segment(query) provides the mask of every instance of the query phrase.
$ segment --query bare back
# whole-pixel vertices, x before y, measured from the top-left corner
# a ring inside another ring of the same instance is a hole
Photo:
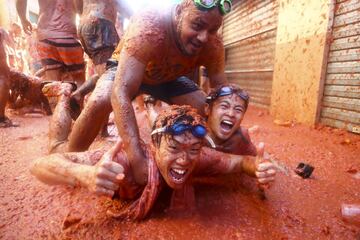
[[[102,18],[110,21],[114,23],[115,24],[117,13],[119,7],[117,1],[118,0],[84,0],[83,3],[83,11],[81,20],[83,21],[91,17]]]

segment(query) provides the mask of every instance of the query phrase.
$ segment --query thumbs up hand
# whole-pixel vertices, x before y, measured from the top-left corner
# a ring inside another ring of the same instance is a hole
[[[112,160],[117,154],[120,143],[117,144],[117,145],[104,154],[100,161],[94,166],[92,168],[91,174],[88,175],[87,184],[88,189],[93,192],[100,195],[106,195],[112,197],[119,187],[119,185],[124,178],[124,170],[123,166],[119,163]]]
[[[269,162],[264,159],[264,143],[261,142],[258,146],[257,150],[257,154],[255,162],[256,168],[255,174],[258,182],[260,186],[259,187],[263,189],[269,187],[270,185],[275,179],[276,172],[276,168],[273,163]]]

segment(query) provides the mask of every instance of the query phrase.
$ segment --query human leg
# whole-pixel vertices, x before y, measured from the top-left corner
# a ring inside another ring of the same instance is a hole
[[[106,69],[106,64],[107,60],[111,58],[112,54],[119,42],[119,37],[116,30],[114,23],[108,20],[100,18],[96,19],[92,18],[82,22],[79,27],[79,34],[80,40],[85,51],[95,65],[95,70],[98,75],[102,75]]]
[[[56,83],[51,83],[44,86],[44,92],[51,92],[46,90],[49,88],[58,88],[52,91],[54,93],[58,96],[58,102],[54,110],[53,115],[50,121],[49,140],[49,153],[62,152],[66,152],[66,144],[68,136],[71,130],[72,119],[70,112],[70,96],[72,88],[72,85],[68,83],[60,83],[54,82]]]
[[[190,79],[188,77],[182,76],[173,81],[158,85],[153,86],[151,85],[142,84],[140,88],[142,92],[149,94],[156,98],[171,104],[185,105],[189,105],[197,109],[201,115],[204,115],[204,109],[206,102],[206,97],[204,92],[200,90],[198,86]]]
[[[112,109],[110,100],[112,85],[115,77],[116,67],[108,70],[102,75],[98,81],[94,90],[87,102],[83,110],[78,118],[75,122],[71,133],[69,137],[68,151],[83,151],[87,150],[99,132],[101,128],[103,123]]]

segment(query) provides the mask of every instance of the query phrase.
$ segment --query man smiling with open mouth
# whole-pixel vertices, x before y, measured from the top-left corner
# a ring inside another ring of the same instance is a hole
[[[153,130],[151,134],[152,142],[151,146],[140,145],[146,154],[146,172],[142,172],[144,168],[135,168],[131,166],[126,153],[121,145],[117,145],[116,147],[104,154],[104,151],[87,152],[83,153],[77,152],[70,153],[54,154],[35,160],[30,171],[40,180],[48,184],[61,184],[84,187],[93,192],[111,197],[115,195],[123,199],[131,199],[135,200],[129,207],[118,212],[108,211],[109,215],[116,218],[127,218],[135,220],[140,220],[148,216],[162,189],[167,186],[173,190],[169,209],[178,211],[191,210],[196,207],[194,188],[191,180],[193,176],[205,176],[226,174],[236,172],[244,172],[256,178],[259,184],[268,184],[274,181],[275,173],[272,163],[263,163],[263,146],[259,148],[257,157],[226,154],[204,146],[207,141],[211,141],[208,135],[204,120],[191,106],[177,106],[173,105],[159,114],[153,126]],[[146,175],[145,185],[137,184],[134,180],[134,173]]]
[[[210,129],[209,134],[216,144],[216,149],[229,153],[243,155],[249,155],[256,156],[256,148],[252,142],[248,133],[248,130],[240,126],[248,106],[249,100],[249,96],[246,91],[243,90],[238,86],[234,84],[230,84],[221,86],[211,92],[207,98],[208,105],[206,106],[205,110],[207,117],[207,124]]]

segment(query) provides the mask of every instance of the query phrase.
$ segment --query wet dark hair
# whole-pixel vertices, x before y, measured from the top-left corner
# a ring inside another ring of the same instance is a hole
[[[244,103],[245,111],[247,110],[250,98],[249,94],[238,85],[236,84],[225,84],[227,85],[222,85],[211,91],[208,95],[206,101],[210,106],[211,107],[212,107],[212,103],[219,97],[220,92],[223,87],[230,87],[233,91],[233,93],[232,94],[236,93],[243,96],[247,96],[247,98],[244,98],[240,96],[243,101],[244,99]]]
[[[160,113],[156,119],[153,126],[152,131],[159,128],[171,126],[176,123],[188,124],[193,126],[200,125],[206,126],[206,122],[197,112],[197,110],[187,105],[177,106],[179,105],[172,105]],[[158,133],[151,136],[153,145],[157,147],[161,146],[160,145],[162,135],[168,135],[172,136],[171,133]]]

